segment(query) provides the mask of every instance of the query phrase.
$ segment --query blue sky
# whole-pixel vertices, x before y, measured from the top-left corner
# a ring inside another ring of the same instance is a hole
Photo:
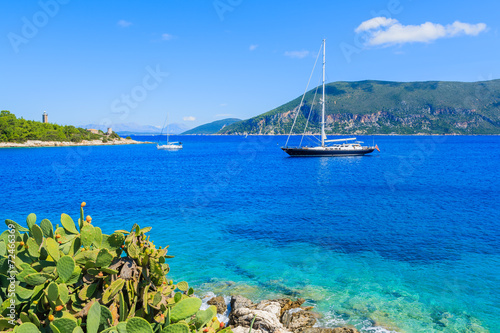
[[[473,1],[434,1],[420,0],[286,1],[232,0],[186,1],[177,0],[147,1],[111,1],[42,0],[38,1],[0,1],[0,36],[1,63],[0,109],[7,109],[26,119],[40,120],[43,110],[48,110],[50,122],[79,125],[94,123],[110,124],[131,122],[160,126],[169,112],[171,122],[182,123],[190,127],[228,117],[248,118],[270,110],[302,94],[323,38],[327,39],[327,81],[351,81],[369,79],[404,81],[442,80],[473,81],[500,78],[500,47],[498,31],[500,4],[497,0]]]

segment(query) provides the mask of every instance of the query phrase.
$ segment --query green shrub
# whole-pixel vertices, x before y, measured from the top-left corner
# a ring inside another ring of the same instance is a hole
[[[82,204],[77,225],[69,215],[62,214],[60,224],[55,227],[47,218],[37,224],[35,213],[27,217],[27,229],[10,220],[5,220],[9,229],[0,234],[0,271],[6,273],[16,270],[15,298],[9,296],[11,283],[2,274],[0,293],[2,303],[0,307],[0,331],[69,333],[125,332],[129,333],[150,332],[171,333],[208,332],[213,333],[218,332],[231,333],[229,328],[223,329],[216,318],[216,308],[212,306],[206,310],[200,310],[201,300],[193,296],[194,290],[184,281],[175,284],[165,276],[169,272],[167,248],[156,247],[146,234],[152,227],[141,228],[135,223],[130,232],[120,229],[109,235],[103,234],[100,228],[93,225],[90,215],[85,218]],[[11,300],[15,301],[16,322],[9,319]]]
[[[77,142],[77,143],[82,141],[82,136],[79,134],[73,134],[71,137],[71,142]]]
[[[104,137],[103,136],[102,141],[103,143],[107,143],[108,141],[108,139]]]
[[[126,139],[131,139],[131,137],[129,136],[127,136]]]

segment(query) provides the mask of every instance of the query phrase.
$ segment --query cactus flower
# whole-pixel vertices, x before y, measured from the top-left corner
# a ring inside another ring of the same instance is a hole
[[[49,321],[53,321],[55,319],[53,315],[49,315],[48,317]]]
[[[81,205],[82,208],[86,206],[86,202],[82,202]]]
[[[22,240],[19,244],[20,246],[24,246],[24,242]]]
[[[56,234],[55,238],[57,239],[62,237],[61,236],[60,234]]]
[[[62,305],[57,306],[55,307],[55,311],[60,311],[65,307]]]
[[[224,322],[221,322],[220,324],[220,328],[224,328],[225,325]]]
[[[86,221],[90,223],[92,219],[90,215],[87,215],[86,220]]]

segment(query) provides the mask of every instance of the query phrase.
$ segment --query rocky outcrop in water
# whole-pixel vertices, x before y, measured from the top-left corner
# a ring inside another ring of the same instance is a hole
[[[312,307],[303,307],[304,299],[299,299],[295,301],[288,299],[267,300],[255,303],[244,297],[240,296],[232,296],[230,303],[229,323],[234,333],[248,333],[250,326],[253,320],[252,333],[360,333],[354,328],[326,328],[314,327],[317,323],[318,314],[311,311]],[[223,298],[217,299],[215,297],[208,302],[217,306]]]

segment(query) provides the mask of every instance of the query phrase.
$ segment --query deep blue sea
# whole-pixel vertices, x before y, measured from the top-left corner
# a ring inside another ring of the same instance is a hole
[[[157,245],[170,245],[171,279],[189,281],[200,294],[209,291],[225,294],[241,294],[256,300],[283,296],[302,297],[323,314],[322,324],[331,327],[345,324],[354,325],[363,332],[500,332],[500,136],[376,136],[375,140],[382,152],[362,157],[316,158],[290,158],[278,148],[287,140],[284,136],[185,136],[176,138],[185,143],[182,151],[160,151],[153,145],[0,149],[0,216],[25,224],[26,215],[32,212],[57,224],[62,211],[77,219],[81,201],[87,201],[86,213],[108,234],[118,229],[130,229],[134,223],[153,226],[152,238]],[[373,137],[360,138],[371,145]],[[136,138],[151,141],[151,136]]]

